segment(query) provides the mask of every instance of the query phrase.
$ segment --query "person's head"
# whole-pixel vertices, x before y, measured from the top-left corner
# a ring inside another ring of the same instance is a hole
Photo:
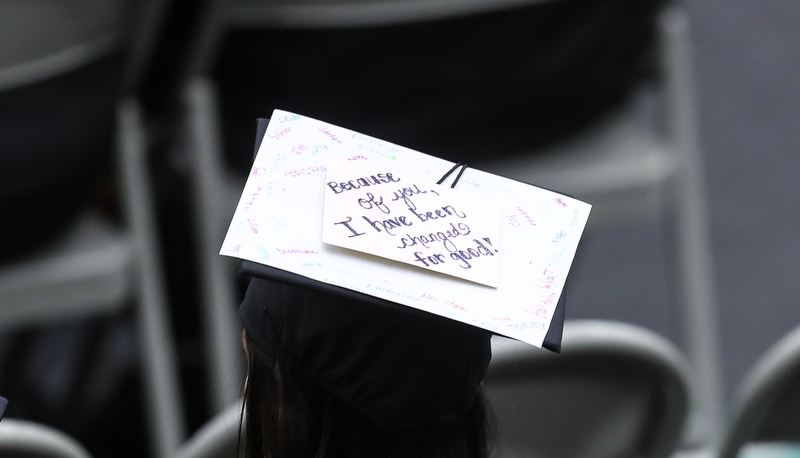
[[[479,329],[396,304],[357,300],[358,296],[325,294],[253,279],[240,312],[246,335],[244,339],[248,363],[248,375],[245,389],[246,423],[246,451],[249,458],[402,457],[436,457],[487,458],[494,431],[490,411],[480,386],[491,356],[488,332]]]

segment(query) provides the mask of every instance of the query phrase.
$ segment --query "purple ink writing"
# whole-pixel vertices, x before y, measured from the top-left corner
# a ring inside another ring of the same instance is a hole
[[[295,177],[306,175],[310,175],[315,172],[325,172],[326,168],[323,166],[315,166],[311,167],[308,167],[288,172],[287,171],[284,176]]]
[[[341,144],[342,143],[336,136],[336,135],[324,128],[320,128],[319,130],[329,137],[332,140],[336,142]]]

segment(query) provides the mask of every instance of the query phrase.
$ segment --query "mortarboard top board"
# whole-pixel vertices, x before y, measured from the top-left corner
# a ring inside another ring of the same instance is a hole
[[[241,258],[243,274],[305,289],[377,305],[388,301],[427,311],[558,352],[560,347],[565,305],[564,282],[591,207],[567,196],[472,169],[461,169],[457,190],[464,187],[486,190],[503,188],[494,195],[520,195],[519,200],[503,206],[515,209],[516,215],[504,214],[503,224],[512,221],[514,228],[503,227],[501,262],[541,264],[505,277],[510,270],[501,265],[500,285],[495,288],[400,264],[394,261],[322,244],[318,230],[301,230],[315,235],[300,241],[287,227],[294,227],[282,217],[287,213],[308,211],[316,216],[309,219],[318,224],[326,183],[327,161],[335,156],[350,156],[394,166],[393,159],[404,158],[406,169],[411,166],[428,172],[427,177],[438,177],[452,169],[452,163],[351,131],[298,115],[276,110],[271,119],[258,119],[256,158],[220,254]],[[446,303],[461,303],[465,299],[491,303],[503,309],[504,317],[511,301],[524,310],[512,316],[510,325],[463,314],[463,310],[443,310],[441,298],[435,308],[419,300],[419,291],[404,286],[416,286],[418,282],[427,282],[448,292],[470,290],[460,297]],[[540,242],[530,260],[518,253],[523,251],[546,231],[555,231],[544,235],[553,239]],[[280,262],[288,255],[308,255],[302,265]],[[273,228],[289,238],[276,242],[270,239]],[[341,281],[365,273],[376,276],[355,282]],[[534,223],[532,218],[544,218],[550,215],[561,217],[552,224],[542,219]],[[278,202],[295,202],[297,207],[275,208]],[[333,274],[344,272],[345,277],[319,274],[320,267]],[[531,194],[539,201],[525,206]],[[563,224],[568,211],[571,223]],[[396,274],[401,283],[390,283]],[[316,195],[307,192],[309,187],[316,189]],[[375,287],[383,281],[391,286]],[[301,188],[292,188],[302,182]]]
[[[254,164],[220,253],[242,259],[242,272],[253,277],[238,313],[248,336],[267,358],[305,376],[391,434],[414,440],[435,438],[460,424],[479,390],[491,356],[490,334],[496,333],[559,352],[564,315],[564,283],[591,207],[566,196],[475,170],[396,145],[306,117],[276,110],[270,121],[259,119]],[[439,185],[453,173],[451,188],[462,182],[456,192]],[[448,228],[441,221],[459,221]]]
[[[303,276],[251,261],[242,260],[240,273],[252,277],[265,279],[312,290],[332,295],[340,296],[355,301],[363,301],[377,305],[382,300],[356,291],[321,282],[315,281]],[[549,328],[543,342],[542,347],[557,353],[560,352],[566,303],[566,290],[564,290],[559,299]],[[257,155],[259,146],[262,142],[270,120],[266,118],[258,118],[257,123],[254,156]]]

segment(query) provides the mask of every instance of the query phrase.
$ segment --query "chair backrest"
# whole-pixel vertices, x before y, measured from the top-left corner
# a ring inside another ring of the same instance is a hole
[[[87,450],[71,437],[62,432],[47,426],[32,422],[5,418],[0,424],[0,456],[7,458],[92,458]]]
[[[0,7],[0,86],[1,90],[48,79],[95,61],[127,47],[128,57],[125,61],[124,87],[137,85],[143,74],[148,56],[154,46],[170,0],[89,0],[91,1],[53,3],[40,1],[16,2],[6,2]]]
[[[668,457],[678,444],[690,402],[687,362],[673,344],[647,330],[629,324],[601,321],[579,321],[565,323],[561,354],[555,354],[515,341],[499,338],[493,338],[493,357],[484,384],[489,399],[496,414],[499,432],[498,456],[594,458],[609,457]]]
[[[0,142],[3,146],[3,154],[0,158],[0,211],[8,215],[9,223],[0,228],[0,236],[20,241],[0,248],[0,262],[28,253],[54,239],[92,200],[96,185],[109,168],[114,111],[121,94],[133,94],[141,85],[169,0],[96,0],[55,2],[33,0],[22,2],[0,2]]]
[[[748,442],[762,443],[771,442],[791,442],[800,443],[800,325],[775,344],[761,357],[743,381],[735,398],[732,420],[719,448],[719,457],[735,457]]]
[[[186,67],[187,76],[204,73],[211,65],[220,44],[220,34],[229,28],[335,28],[392,25],[501,10],[529,4],[553,2],[557,0],[426,0],[358,1],[351,0],[333,1],[299,1],[289,0],[266,2],[255,0],[210,0],[200,14],[193,42],[197,43],[188,59]]]
[[[229,406],[210,420],[187,440],[178,450],[175,454],[175,458],[235,458],[239,437],[240,425],[243,402],[239,401]],[[240,451],[240,457],[244,457],[244,447]]]

